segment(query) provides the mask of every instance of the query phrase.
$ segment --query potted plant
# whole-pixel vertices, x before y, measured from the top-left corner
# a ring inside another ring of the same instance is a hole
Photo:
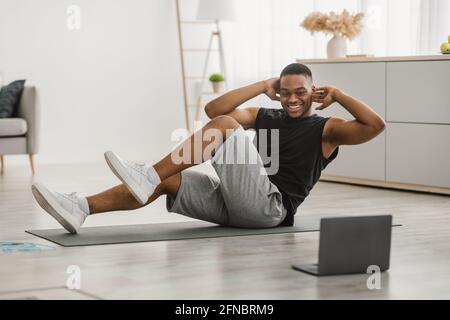
[[[328,43],[327,48],[327,54],[328,58],[334,58],[345,57],[347,52],[346,39],[352,40],[360,33],[362,25],[361,22],[365,14],[361,12],[354,15],[350,14],[346,9],[340,15],[333,12],[326,14],[318,12],[313,12],[306,17],[301,24],[301,26],[312,33],[319,32],[323,32],[326,34],[333,34],[333,36]]]
[[[225,80],[224,76],[222,74],[216,73],[214,74],[213,74],[209,77],[209,81],[212,83],[213,91],[214,93],[218,93],[222,92],[223,88],[223,84]]]

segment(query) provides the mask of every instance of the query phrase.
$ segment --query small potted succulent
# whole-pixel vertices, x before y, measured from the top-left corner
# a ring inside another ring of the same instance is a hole
[[[213,91],[214,93],[218,93],[222,92],[223,88],[223,84],[225,80],[224,76],[222,74],[216,73],[214,74],[213,74],[209,77],[209,81],[212,83]]]

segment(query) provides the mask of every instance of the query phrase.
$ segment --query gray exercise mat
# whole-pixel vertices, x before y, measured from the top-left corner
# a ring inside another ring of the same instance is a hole
[[[319,231],[320,219],[298,219],[296,226],[259,229],[252,229],[221,227],[207,222],[193,222],[163,223],[132,225],[108,226],[82,228],[77,235],[69,234],[66,230],[62,229],[28,230],[28,233],[55,243],[65,247],[97,245],[142,242],[193,239],[224,237],[290,233]]]

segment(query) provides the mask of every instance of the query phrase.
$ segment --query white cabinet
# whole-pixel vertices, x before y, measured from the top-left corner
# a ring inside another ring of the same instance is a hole
[[[450,57],[442,55],[435,56],[350,59],[337,59],[297,60],[311,68],[315,85],[333,85],[368,104],[387,121],[387,127],[383,133],[368,143],[354,146],[341,146],[339,155],[327,168],[324,172],[325,179],[330,180],[435,192],[450,194]],[[354,119],[342,106],[335,105],[318,114],[325,116],[334,116],[346,119]]]
[[[387,112],[386,119],[390,122],[438,123],[450,124],[450,60],[448,61],[399,62],[391,62],[387,63]]]
[[[368,143],[354,146],[339,146],[339,154],[337,158],[331,162],[327,168],[322,172],[325,174],[339,176],[378,180],[384,181],[385,177],[385,133],[382,133],[376,138]]]
[[[338,88],[371,106],[380,116],[385,117],[385,63],[361,63],[349,64],[338,63],[314,64],[308,65],[313,73],[313,79],[316,86],[334,85]],[[357,178],[365,178],[385,181],[385,134],[384,132],[373,140],[365,144],[354,146],[340,146],[339,155],[324,171],[325,174],[340,176],[349,176]],[[347,110],[338,104],[334,104],[323,111],[317,111],[320,116],[333,116],[349,120],[354,118]]]
[[[314,85],[319,86],[332,85],[337,87],[347,93],[369,104],[380,116],[385,117],[385,101],[386,97],[385,88],[385,63],[380,62],[378,63],[354,63],[350,65],[347,63],[312,64],[307,66],[312,70]],[[353,119],[353,116],[343,108],[335,104],[322,111],[317,112],[323,116],[334,116],[346,119]]]
[[[406,183],[444,187],[450,187],[450,125],[419,124],[409,123],[387,123],[386,173],[387,181]]]

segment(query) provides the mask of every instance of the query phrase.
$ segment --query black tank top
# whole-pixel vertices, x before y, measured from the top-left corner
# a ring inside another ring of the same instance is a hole
[[[268,170],[269,178],[278,188],[282,195],[283,204],[287,211],[286,219],[279,225],[294,225],[294,215],[298,207],[304,200],[320,177],[322,170],[338,155],[338,147],[328,159],[322,156],[322,134],[324,126],[329,117],[325,118],[315,114],[305,118],[290,118],[283,109],[277,109],[259,108],[255,124],[256,135],[255,142],[259,152],[264,162],[278,156],[279,162],[277,171],[272,173]],[[273,134],[272,129],[278,129],[279,141],[279,151],[270,144]],[[266,168],[275,167],[272,161],[264,165]]]

